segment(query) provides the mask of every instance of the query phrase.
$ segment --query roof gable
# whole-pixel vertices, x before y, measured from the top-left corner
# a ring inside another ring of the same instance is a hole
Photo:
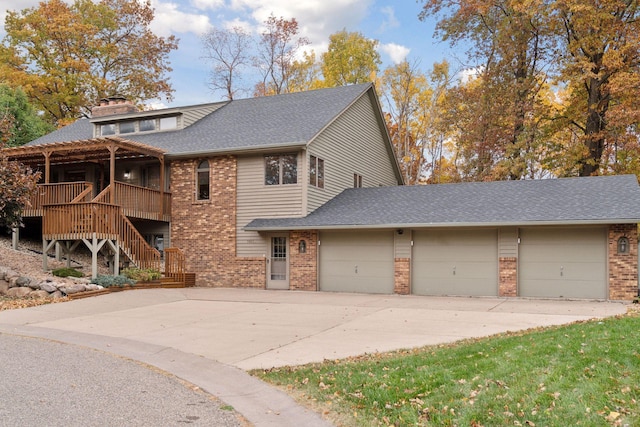
[[[348,189],[304,218],[278,219],[258,219],[249,224],[246,229],[259,230],[297,228],[310,229],[333,228],[390,228],[424,226],[438,227],[447,226],[495,226],[539,224],[640,223],[640,189],[635,175],[517,181],[484,182]]]

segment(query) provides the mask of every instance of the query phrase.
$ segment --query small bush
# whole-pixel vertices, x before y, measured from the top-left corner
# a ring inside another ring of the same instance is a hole
[[[123,275],[114,276],[112,275],[99,275],[92,279],[91,283],[102,286],[105,288],[114,287],[119,287],[132,286],[135,282]]]
[[[66,267],[62,268],[54,269],[52,272],[53,275],[59,277],[84,277],[83,273],[73,268]]]
[[[122,270],[122,274],[126,276],[126,277],[135,281],[147,282],[159,279],[161,275],[160,271],[151,268],[147,269],[142,269],[133,267],[131,268],[127,268]]]

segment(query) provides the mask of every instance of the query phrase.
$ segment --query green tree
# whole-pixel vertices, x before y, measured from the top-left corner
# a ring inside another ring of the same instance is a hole
[[[327,53],[323,53],[321,60],[322,73],[327,87],[331,87],[375,81],[381,62],[380,56],[376,49],[378,44],[377,40],[368,39],[362,34],[358,32],[348,32],[344,29],[331,35]]]
[[[22,145],[52,131],[53,127],[42,119],[35,110],[29,103],[25,94],[21,89],[13,89],[5,85],[0,85],[0,121],[3,125],[0,125],[0,140],[9,147]]]
[[[69,5],[60,0],[42,1],[37,7],[8,12],[5,22],[6,35],[0,50],[0,76],[13,87],[23,87],[31,103],[45,114],[45,118],[53,124],[61,125],[90,114],[90,109],[99,99],[116,94],[123,95],[135,102],[164,96],[169,100],[173,91],[167,76],[171,69],[168,64],[168,54],[177,47],[177,39],[173,36],[165,38],[154,35],[149,27],[154,15],[150,0],[135,1],[127,0],[78,0]]]

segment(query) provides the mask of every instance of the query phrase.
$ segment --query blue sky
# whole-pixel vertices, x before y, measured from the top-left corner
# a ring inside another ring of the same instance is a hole
[[[433,38],[435,19],[422,22],[417,18],[422,4],[413,0],[200,0],[151,0],[156,12],[152,28],[155,33],[164,36],[173,34],[180,39],[178,50],[172,53],[170,59],[173,71],[170,77],[175,90],[173,102],[162,101],[167,106],[187,105],[220,100],[220,94],[212,93],[207,84],[209,64],[202,57],[201,35],[210,28],[240,26],[255,34],[259,34],[261,24],[270,14],[287,19],[295,17],[299,23],[301,34],[311,41],[310,47],[318,54],[326,50],[330,34],[345,28],[349,31],[359,31],[367,37],[379,40],[379,49],[383,62],[382,69],[404,59],[420,61],[421,68],[428,71],[434,62],[448,59],[455,68],[456,56],[447,43],[439,42]],[[6,10],[17,10],[37,6],[39,0],[0,0],[0,11],[3,21]]]

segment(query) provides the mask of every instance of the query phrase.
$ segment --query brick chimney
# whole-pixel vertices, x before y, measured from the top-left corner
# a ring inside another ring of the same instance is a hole
[[[125,98],[120,96],[112,96],[112,97],[101,99],[100,104],[92,108],[92,118],[113,115],[125,114],[139,111],[135,105]]]

